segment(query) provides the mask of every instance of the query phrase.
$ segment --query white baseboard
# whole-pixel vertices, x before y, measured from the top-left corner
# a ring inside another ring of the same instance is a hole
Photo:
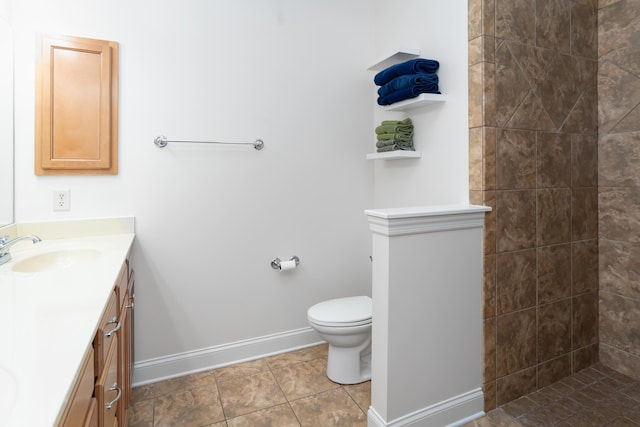
[[[377,412],[372,405],[368,411],[368,427],[401,427],[405,426],[418,427],[441,427],[445,426],[450,427],[458,426],[484,415],[484,397],[481,387],[462,394],[461,394],[406,415],[397,418],[391,421],[385,421]]]
[[[211,347],[137,362],[134,365],[133,386],[139,386],[202,371],[260,358],[322,343],[324,342],[311,327],[294,330]]]

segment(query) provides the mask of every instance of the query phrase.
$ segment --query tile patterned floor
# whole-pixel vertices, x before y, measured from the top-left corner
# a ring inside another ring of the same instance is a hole
[[[506,404],[482,417],[464,425],[463,427],[517,427],[522,426],[549,427],[617,427],[640,426],[640,381],[635,381],[601,364],[597,364],[531,394]]]
[[[267,426],[280,427],[330,426],[367,427],[366,411],[370,405],[370,382],[354,385],[340,385],[332,382],[326,376],[327,345],[322,345],[191,375],[135,388],[133,392],[129,423],[130,427],[255,427]]]
[[[308,427],[367,427],[366,412],[370,404],[370,382],[354,385],[343,386],[330,381],[325,375],[327,346],[323,345],[134,388],[129,427]],[[617,427],[640,426],[640,383],[600,364],[596,365],[490,412],[485,416],[468,423],[462,427]]]

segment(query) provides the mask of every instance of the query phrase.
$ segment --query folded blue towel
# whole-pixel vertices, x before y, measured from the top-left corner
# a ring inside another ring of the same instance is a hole
[[[380,96],[384,96],[394,91],[406,88],[415,85],[420,85],[439,84],[439,79],[437,73],[417,73],[415,74],[403,75],[395,78],[386,84],[380,87],[377,92]]]
[[[435,73],[439,67],[439,62],[435,60],[420,58],[416,58],[402,63],[396,64],[385,69],[376,74],[374,78],[374,83],[379,86],[382,86],[389,82],[393,79],[402,75],[420,73]]]
[[[380,105],[390,105],[394,103],[408,99],[414,98],[423,93],[431,93],[440,94],[437,84],[432,84],[428,85],[412,86],[392,92],[389,94],[378,98],[377,103]]]

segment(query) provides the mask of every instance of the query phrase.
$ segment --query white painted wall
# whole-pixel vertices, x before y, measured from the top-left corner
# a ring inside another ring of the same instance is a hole
[[[137,281],[136,360],[140,362],[307,327],[306,309],[319,300],[371,292],[371,238],[363,210],[375,206],[406,205],[466,200],[466,112],[466,64],[466,32],[466,2],[406,1],[408,16],[424,14],[424,23],[393,21],[394,28],[405,40],[378,24],[382,16],[402,9],[397,1],[201,0],[147,2],[50,0],[12,0],[16,40],[16,222],[128,215],[136,216],[135,268]],[[119,175],[37,177],[33,173],[35,47],[37,32],[114,40],[120,42]],[[443,90],[452,94],[448,103],[433,114],[438,135],[448,135],[445,129],[455,129],[447,140],[437,139],[422,147],[424,159],[403,164],[365,161],[374,144],[375,112],[371,71],[365,69],[397,45],[436,43],[430,37],[434,27],[449,33],[438,34],[438,40],[452,40],[435,52],[444,64]],[[171,144],[158,150],[152,140],[161,133],[173,139],[264,140],[265,150],[238,147]],[[279,274],[268,265],[273,257],[285,258],[297,254],[302,261],[298,270]],[[71,212],[51,211],[52,189],[71,189]],[[426,11],[432,6],[441,15],[451,9],[447,26],[438,26],[443,17]],[[464,119],[457,113],[463,103]],[[464,49],[457,41],[465,38]]]
[[[402,47],[412,47],[420,49],[422,57],[439,60],[440,66],[439,75],[441,92],[448,97],[446,103],[433,105],[416,111],[406,112],[386,112],[380,107],[375,108],[374,127],[384,120],[393,120],[411,117],[414,125],[414,143],[416,150],[422,152],[422,159],[381,160],[375,161],[374,207],[379,208],[421,206],[426,205],[468,203],[468,108],[467,1],[409,0],[394,1],[384,0],[375,0],[375,29],[373,37],[376,55],[370,66]],[[372,102],[375,106],[377,86],[372,89]],[[370,152],[375,150],[375,135],[371,137]],[[370,72],[373,78],[376,72]]]

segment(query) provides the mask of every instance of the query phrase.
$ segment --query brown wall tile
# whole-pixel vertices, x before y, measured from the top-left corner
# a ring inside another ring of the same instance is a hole
[[[497,188],[502,190],[523,189],[535,188],[536,176],[536,136],[535,132],[529,131],[498,129],[496,137],[496,174]]]
[[[483,358],[483,384],[491,381],[495,381],[496,377],[496,318],[485,319],[483,327],[484,333]]]
[[[545,387],[570,375],[571,373],[571,357],[568,353],[559,357],[540,364],[538,368],[538,389]]]
[[[483,131],[482,127],[478,127],[469,129],[469,190],[483,190],[483,137],[482,133]]]
[[[573,352],[573,373],[577,372],[593,365],[599,361],[599,344],[594,344],[577,349]]]
[[[571,190],[568,188],[558,188],[556,189],[543,189],[537,191],[537,241],[538,245],[548,245],[567,242],[570,241],[571,219]]]
[[[533,367],[504,377],[497,380],[496,385],[496,402],[498,406],[516,399],[536,390],[537,384],[537,371],[535,367]]]
[[[537,188],[555,187],[569,187],[571,184],[571,138],[569,134],[537,132]]]
[[[580,240],[597,238],[598,232],[598,200],[597,187],[588,187],[584,188],[573,188],[571,195],[571,236],[573,240]]]
[[[503,127],[506,124],[530,91],[531,87],[528,82],[519,65],[512,54],[507,43],[503,43],[497,47],[495,55],[495,76],[496,124]]]
[[[599,358],[602,363],[614,369],[619,372],[636,380],[640,380],[640,356],[633,355],[617,349],[602,342],[600,346]]]
[[[485,213],[484,237],[483,240],[483,249],[485,254],[495,254],[497,249],[497,243],[496,234],[497,226],[496,221],[497,199],[496,191],[484,191],[484,205],[492,208],[492,210]]]
[[[601,239],[599,243],[599,269],[600,273],[599,282],[600,290],[620,295],[629,298],[640,300],[640,246],[636,244]]]
[[[496,37],[528,44],[532,45],[535,44],[535,1],[531,0],[495,0],[495,20]]]
[[[635,132],[633,133],[626,133],[601,135],[598,153],[600,186],[640,186],[640,133]]]
[[[483,34],[482,29],[482,0],[468,0],[468,36],[470,40],[478,37]]]
[[[640,243],[640,187],[615,188],[613,187],[599,187],[599,191],[598,204],[599,208],[598,229],[600,238]]]
[[[483,263],[483,320],[497,316],[497,300],[496,277],[496,254],[488,254],[484,256]]]
[[[496,362],[496,375],[499,378],[536,365],[536,308],[521,311],[497,317]]]
[[[560,245],[540,247],[537,249],[538,253],[537,261],[538,283],[538,304],[544,304],[571,296],[571,247],[569,243]]]
[[[571,9],[571,53],[575,55],[593,58],[597,57],[598,41],[598,33],[593,29],[597,29],[597,16],[596,1],[588,1],[586,2],[580,1],[578,2],[572,2]]]
[[[490,381],[492,382],[484,383],[482,387],[484,395],[484,411],[487,412],[497,407],[496,396],[496,381]]]
[[[492,127],[483,127],[483,180],[484,190],[495,190],[497,187],[496,165],[497,159],[496,151],[497,151],[496,145],[497,133],[496,129]]]
[[[570,352],[571,350],[571,300],[568,298],[544,305],[541,305],[538,309],[538,358],[539,362],[544,362]]]
[[[640,357],[640,300],[630,299],[604,291],[600,291],[600,312],[599,331],[601,341],[620,350],[633,354]]]
[[[472,128],[477,128],[483,125],[484,121],[483,114],[484,92],[484,86],[483,82],[484,78],[484,66],[482,62],[469,66],[468,73],[469,88],[468,93],[468,105],[469,127]]]
[[[573,296],[585,293],[591,291],[598,291],[598,242],[595,238],[591,240],[581,241],[572,243],[572,294]]]
[[[532,307],[536,305],[536,252],[534,248],[529,250],[503,253],[496,256],[496,266],[497,277],[496,281],[497,297],[497,314],[500,315]]]
[[[522,191],[500,191],[496,193],[496,230],[497,252],[502,252],[515,250],[526,249],[534,247],[536,239],[536,207],[535,191],[531,190],[524,190]]]
[[[596,133],[586,135],[571,135],[572,157],[571,167],[572,179],[572,185],[576,187],[592,187],[598,185],[598,141]]]
[[[571,2],[568,0],[536,0],[536,46],[555,49],[563,53],[570,54],[571,28]]]
[[[572,298],[573,335],[573,349],[584,347],[598,342],[598,292],[592,291]]]

